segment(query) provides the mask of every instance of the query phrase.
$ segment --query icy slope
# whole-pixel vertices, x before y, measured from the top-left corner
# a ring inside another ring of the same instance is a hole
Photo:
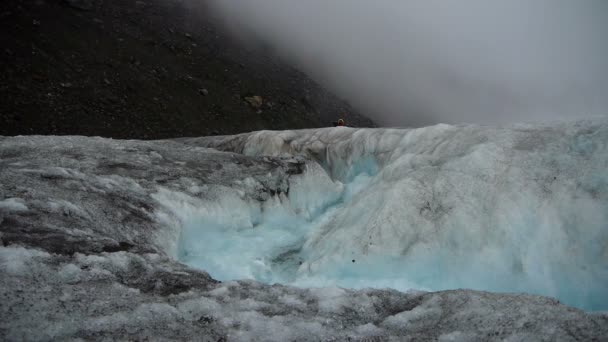
[[[608,310],[608,122],[601,120],[545,125],[519,125],[503,128],[440,125],[418,129],[363,129],[341,128],[276,132],[266,131],[230,137],[190,139],[183,142],[255,156],[284,156],[301,155],[312,159],[300,181],[305,186],[292,186],[288,198],[270,208],[253,223],[247,218],[245,226],[256,228],[243,231],[226,229],[223,222],[210,231],[200,225],[184,230],[187,242],[182,248],[186,262],[206,269],[221,279],[247,278],[305,286],[390,287],[403,290],[411,288],[433,290],[461,288],[542,294],[555,297],[568,304],[591,310]],[[198,241],[214,241],[221,246],[217,249],[204,249]],[[232,212],[250,210],[243,206],[235,205]],[[238,270],[228,265],[240,265]]]
[[[258,157],[220,152],[191,144],[211,144],[211,141],[120,141],[93,137],[0,137],[0,327],[0,340],[14,341],[83,340],[318,341],[406,340],[441,341],[556,341],[601,340],[608,335],[608,314],[583,312],[547,297],[466,290],[406,293],[380,289],[301,288],[250,281],[219,282],[204,272],[179,263],[175,256],[191,264],[210,264],[211,273],[229,277],[247,275],[269,282],[280,280],[291,284],[368,281],[373,277],[387,283],[387,268],[376,262],[351,274],[340,264],[332,271],[331,257],[339,258],[353,242],[345,238],[344,245],[328,252],[314,237],[333,233],[333,222],[363,194],[371,191],[391,159],[359,158],[356,168],[346,157],[331,176],[318,163],[297,158]],[[604,132],[603,123],[573,129],[571,137]],[[349,130],[320,130],[313,134],[354,134]],[[308,136],[311,132],[280,132],[276,135]],[[408,254],[396,254],[394,267],[399,267]],[[247,137],[225,138],[237,147]],[[357,214],[363,222],[370,213],[367,207]],[[394,283],[405,282],[404,273],[395,273]],[[605,195],[599,182],[595,186],[597,199]],[[382,135],[384,131],[360,131],[356,134]],[[394,137],[407,136],[409,131],[393,130]],[[357,256],[356,264],[348,260],[347,265],[359,265],[366,256]],[[198,258],[206,254],[216,259]],[[369,209],[380,205],[369,202]],[[375,252],[381,260],[387,256]]]

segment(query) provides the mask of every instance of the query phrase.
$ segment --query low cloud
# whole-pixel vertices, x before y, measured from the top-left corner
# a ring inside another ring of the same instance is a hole
[[[264,44],[349,102],[363,113],[383,125],[400,126],[421,126],[440,122],[449,123],[473,122],[483,124],[541,120],[569,117],[608,115],[608,2],[601,0],[513,0],[505,1],[483,0],[420,0],[416,1],[400,0],[211,0],[210,5],[229,27],[246,40]]]

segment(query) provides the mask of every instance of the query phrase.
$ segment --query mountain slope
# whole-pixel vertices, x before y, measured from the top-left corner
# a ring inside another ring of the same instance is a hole
[[[305,75],[277,60],[259,44],[248,44],[248,49],[228,35],[206,11],[204,1],[197,9],[187,8],[180,1],[148,0],[141,1],[61,0],[7,0],[0,4],[0,40],[3,48],[0,52],[0,135],[35,134],[57,134],[98,135],[117,138],[140,138],[145,139],[234,133],[263,129],[279,129],[327,126],[342,113],[347,113],[348,124],[359,126],[373,126],[371,121],[359,115],[345,102],[328,93]]]

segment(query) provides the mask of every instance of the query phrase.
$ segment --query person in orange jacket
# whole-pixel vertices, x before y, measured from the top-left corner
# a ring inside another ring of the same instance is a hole
[[[345,123],[343,119],[339,119],[338,121],[334,121],[333,123],[334,127],[343,126],[345,126]]]

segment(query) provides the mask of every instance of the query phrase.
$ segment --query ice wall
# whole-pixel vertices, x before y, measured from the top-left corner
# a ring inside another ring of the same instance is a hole
[[[268,282],[280,282],[303,286],[385,287],[430,290],[465,288],[494,291],[523,292],[553,296],[568,304],[591,310],[608,310],[608,119],[538,125],[518,125],[501,128],[439,125],[420,129],[365,129],[343,128],[275,132],[265,131],[230,137],[201,140],[200,144],[253,156],[301,155],[311,158],[303,175],[293,177],[289,196],[279,195],[262,204],[235,200],[228,188],[217,202],[192,204],[192,208],[206,208],[203,214],[185,216],[179,257],[185,262],[204,269],[220,279],[252,278]]]

